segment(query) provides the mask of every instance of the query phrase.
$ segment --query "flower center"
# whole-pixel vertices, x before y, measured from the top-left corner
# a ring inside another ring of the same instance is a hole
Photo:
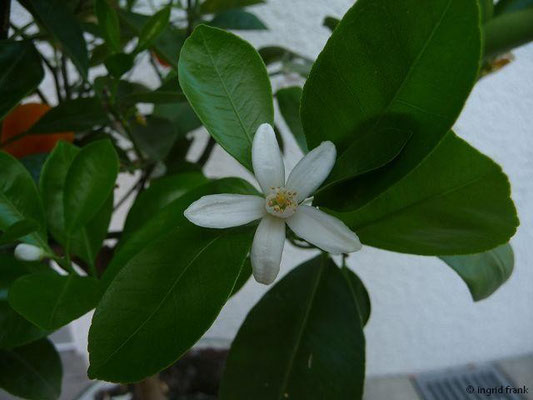
[[[283,218],[287,218],[293,215],[298,207],[298,203],[296,200],[296,192],[293,192],[281,187],[271,188],[270,192],[266,198],[266,202],[265,207],[267,212],[272,215],[278,217]]]

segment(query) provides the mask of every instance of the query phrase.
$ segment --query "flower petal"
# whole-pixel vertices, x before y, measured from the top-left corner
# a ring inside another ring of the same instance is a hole
[[[312,195],[328,176],[334,166],[336,158],[336,150],[334,144],[330,140],[322,143],[303,157],[294,168],[291,172],[286,183],[286,188],[297,193],[296,197],[299,202]]]
[[[273,128],[266,123],[259,126],[253,140],[252,151],[252,162],[255,176],[262,189],[264,194],[267,195],[272,187],[282,187],[285,183],[285,176],[284,165],[282,157]]]
[[[362,246],[356,234],[349,229],[342,221],[319,210],[310,206],[300,205],[293,216],[287,219],[286,222],[294,233],[305,240],[327,252],[334,254],[348,253],[360,250]]]
[[[253,242],[251,252],[251,259],[254,277],[257,282],[267,285],[272,283],[275,279],[279,272],[281,260],[285,239],[285,223],[283,219],[266,215],[261,221],[256,231]]]
[[[265,206],[265,199],[259,196],[234,194],[218,194],[205,196],[190,205],[184,212],[185,217],[191,222],[196,225],[209,228],[227,228],[245,224],[260,218],[266,213]]]

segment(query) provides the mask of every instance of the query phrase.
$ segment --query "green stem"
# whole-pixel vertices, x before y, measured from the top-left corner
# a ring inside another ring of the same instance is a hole
[[[520,46],[533,40],[533,8],[507,13],[490,20],[484,26],[485,41],[484,58],[487,60],[499,55],[507,52],[516,47]]]

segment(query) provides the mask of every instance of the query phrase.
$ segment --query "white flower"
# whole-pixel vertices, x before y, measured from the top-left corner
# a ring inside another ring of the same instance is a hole
[[[42,248],[29,244],[22,243],[17,245],[14,251],[14,255],[17,260],[24,261],[39,261],[43,259],[46,254]]]
[[[327,177],[334,165],[336,157],[335,146],[330,141],[324,142],[306,155],[294,168],[285,183],[285,171],[281,153],[272,127],[268,124],[262,124],[258,129],[254,138],[252,148],[252,163],[256,178],[262,189],[264,197],[252,195],[224,194],[204,196],[189,206],[184,213],[187,219],[196,225],[209,228],[227,228],[246,224],[257,219],[261,219],[255,234],[251,251],[251,258],[254,278],[262,284],[271,284],[278,274],[285,240],[285,223],[298,236],[321,249],[332,254],[350,253],[361,249],[361,244],[356,234],[349,229],[343,222],[311,206],[302,204],[305,199],[311,196]]]

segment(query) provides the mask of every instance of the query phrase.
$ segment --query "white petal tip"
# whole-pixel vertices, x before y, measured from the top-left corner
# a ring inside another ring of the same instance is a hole
[[[272,284],[275,280],[277,276],[277,274],[272,276],[261,275],[259,274],[254,274],[254,278],[256,281],[257,282],[264,285],[268,285]]]
[[[14,253],[15,258],[20,261],[25,261],[30,262],[35,261],[39,261],[43,259],[45,255],[45,251],[41,248],[33,245],[23,243],[16,246]]]

